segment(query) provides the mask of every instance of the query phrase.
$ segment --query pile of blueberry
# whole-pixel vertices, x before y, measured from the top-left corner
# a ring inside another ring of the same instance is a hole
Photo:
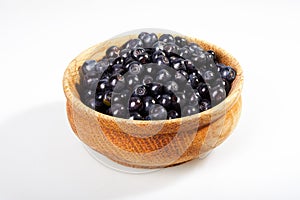
[[[174,37],[169,34],[164,34],[159,37],[154,33],[141,32],[137,39],[132,39],[128,41],[120,47],[114,46],[107,49],[105,57],[98,61],[92,60],[86,60],[80,69],[80,82],[76,87],[84,104],[97,111],[105,114],[126,119],[143,120],[161,120],[178,118],[195,114],[207,110],[223,101],[226,97],[231,89],[231,85],[236,76],[236,70],[219,62],[218,57],[213,50],[206,51],[197,44],[188,42],[186,39],[178,36]]]

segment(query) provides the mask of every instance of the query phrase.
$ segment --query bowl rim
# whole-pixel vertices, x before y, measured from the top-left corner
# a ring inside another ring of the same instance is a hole
[[[229,53],[216,45],[206,41],[195,38],[177,34],[173,34],[173,36],[180,36],[184,37],[190,41],[190,42],[194,42],[203,46],[203,44],[210,47],[210,49],[216,50],[224,55],[234,63],[234,66],[230,66],[236,70],[236,78],[233,82],[234,85],[231,89],[229,94],[223,101],[211,108],[205,111],[192,115],[179,118],[162,120],[135,120],[120,118],[104,114],[92,109],[87,106],[77,97],[78,95],[72,91],[69,78],[72,75],[71,72],[77,65],[78,59],[88,52],[90,52],[104,45],[108,40],[94,45],[87,49],[83,51],[72,60],[67,67],[64,73],[63,78],[63,88],[65,96],[73,105],[79,106],[78,109],[84,112],[91,114],[99,119],[99,118],[104,119],[109,121],[116,120],[120,122],[125,122],[129,124],[142,125],[140,126],[151,124],[153,125],[158,124],[165,124],[182,123],[186,121],[194,120],[198,120],[202,118],[205,118],[213,116],[219,111],[224,109],[229,110],[235,103],[239,98],[241,94],[242,89],[244,80],[243,71],[238,61]],[[134,34],[115,38],[115,37],[110,40],[113,41],[123,38],[131,39],[132,38],[137,38],[137,34]],[[220,117],[218,117],[213,120],[216,120]],[[159,35],[161,33],[155,33]],[[204,47],[205,50],[209,50],[207,49]],[[77,71],[79,69],[74,69]]]

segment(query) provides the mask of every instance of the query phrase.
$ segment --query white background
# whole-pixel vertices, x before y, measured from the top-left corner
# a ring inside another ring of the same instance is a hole
[[[222,199],[300,199],[300,162],[299,99],[300,5],[299,0],[279,1],[187,1],[158,1],[154,0],[142,1],[138,0],[126,1],[34,1],[0,0],[0,200],[34,199],[98,199]],[[219,45],[235,56],[240,62],[244,70],[245,82],[243,93],[243,112],[238,126],[230,137],[203,161],[197,160],[175,167],[143,175],[135,175],[118,172],[104,166],[92,158],[73,134],[66,119],[62,81],[63,72],[70,61],[82,51],[93,45],[130,29],[155,27],[173,30],[183,34],[200,38]]]

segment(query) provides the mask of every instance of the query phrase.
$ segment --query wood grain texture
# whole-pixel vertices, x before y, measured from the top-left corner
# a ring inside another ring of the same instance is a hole
[[[224,50],[214,45],[204,41],[189,37],[189,41],[194,42],[202,46],[206,50],[210,49],[216,52],[221,62],[234,68],[237,72],[237,76],[232,85],[232,88],[227,98],[221,103],[211,109],[201,113],[178,119],[169,120],[149,121],[129,120],[112,117],[95,111],[87,107],[81,102],[77,91],[75,85],[80,79],[78,70],[85,60],[91,59],[100,60],[104,55],[107,48],[113,45],[121,46],[126,41],[132,38],[137,38],[136,34],[114,39],[96,45],[86,50],[79,55],[70,63],[65,72],[63,79],[63,86],[67,102],[66,106],[68,118],[72,129],[79,139],[96,151],[121,164],[133,167],[146,168],[155,168],[173,166],[202,156],[222,143],[230,134],[236,126],[240,116],[241,108],[241,94],[243,83],[243,72],[237,60]]]

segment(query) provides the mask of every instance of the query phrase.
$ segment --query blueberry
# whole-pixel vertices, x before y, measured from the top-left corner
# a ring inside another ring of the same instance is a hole
[[[153,44],[153,48],[156,50],[164,50],[164,45],[165,47],[166,43],[161,41],[159,41]]]
[[[161,50],[157,50],[153,52],[152,55],[152,61],[154,62],[158,57],[159,56],[166,56],[165,52],[164,52]]]
[[[222,69],[227,67],[227,66],[221,63],[216,63],[217,70],[219,73]]]
[[[149,75],[154,76],[157,72],[158,67],[157,64],[149,63],[150,64],[146,64],[142,67],[144,67],[144,72]]]
[[[141,110],[143,108],[143,104],[141,98],[139,97],[134,96],[136,97],[131,97],[129,101],[129,111],[132,112],[137,111],[137,112]]]
[[[183,48],[179,48],[178,51],[178,55],[179,55],[184,58],[186,58],[184,59],[190,58],[191,54],[191,53],[188,47],[181,47]]]
[[[151,120],[162,120],[167,119],[167,111],[163,106],[156,104],[154,104],[149,110],[149,116]]]
[[[141,120],[144,118],[137,112],[132,112],[130,115],[129,119],[134,120]]]
[[[131,49],[124,48],[126,49],[122,49],[119,54],[120,57],[127,58],[129,57],[131,53]]]
[[[198,69],[203,65],[205,65],[207,60],[205,53],[200,53],[199,55],[197,54],[198,55],[193,55],[190,59],[196,67]]]
[[[217,75],[212,71],[211,70],[207,70],[203,75],[203,77],[204,81],[210,83],[215,80]]]
[[[85,99],[83,100],[84,104],[93,109],[95,109],[96,105],[95,107],[95,99],[93,98],[89,98],[91,99]]]
[[[128,49],[132,50],[136,48],[141,47],[143,46],[143,42],[139,39],[131,39],[122,46],[122,49]]]
[[[180,70],[176,72],[174,76],[174,81],[177,83],[181,84],[186,83],[189,77],[189,76],[187,72],[183,70]]]
[[[136,75],[140,74],[142,70],[142,66],[139,62],[135,61],[136,62],[131,62],[128,67],[129,71],[130,74],[132,75]]]
[[[217,105],[218,104],[226,98],[226,92],[224,88],[220,87],[216,87],[212,89],[211,96],[211,101],[213,105]]]
[[[113,64],[115,65],[111,66],[111,73],[112,75],[117,74],[125,74],[126,71],[124,69],[122,64]]]
[[[146,35],[150,35],[149,34],[148,32],[141,32],[138,36],[138,38],[142,40]]]
[[[96,72],[92,71],[88,73],[84,76],[82,84],[85,86],[83,87],[92,88],[96,88],[97,84],[98,80],[99,82],[98,74]]]
[[[188,99],[188,104],[192,106],[194,106],[198,105],[199,102],[201,97],[200,96],[198,93],[197,91],[197,93],[193,92],[192,91],[192,95],[191,93]]]
[[[153,77],[149,75],[145,75],[142,80],[142,83],[145,85],[149,84],[153,82]]]
[[[231,88],[231,84],[225,79],[221,78],[219,78],[215,81],[214,86],[217,87],[221,87],[225,89],[227,96],[228,94],[229,93]]]
[[[170,34],[163,34],[159,37],[159,41],[161,41],[167,43],[174,43],[175,41],[174,37]]]
[[[95,70],[95,67],[97,63],[95,60],[88,60],[84,62],[81,68],[81,73],[82,71],[83,75],[87,74],[87,73]]]
[[[188,43],[186,39],[179,36],[176,36],[175,39],[175,44],[181,48],[187,45],[188,45]]]
[[[120,91],[120,98],[124,100],[124,101],[129,100],[129,98],[131,95],[129,90],[125,89],[125,90]]]
[[[107,49],[106,54],[107,57],[110,58],[115,58],[119,56],[120,49],[116,46],[111,46],[111,47]]]
[[[127,109],[123,104],[116,103],[111,105],[111,110],[112,116],[123,118],[127,118],[129,117],[129,113]]]
[[[120,80],[124,79],[122,75],[118,74],[111,76],[109,80],[109,84],[111,87],[115,87],[119,80]]]
[[[182,70],[186,71],[186,68],[184,63],[184,59],[183,58],[179,58],[178,57],[171,59],[171,63],[173,68],[176,70]]]
[[[166,56],[162,55],[159,55],[159,56],[154,59],[153,58],[153,63],[157,63],[159,65],[169,65],[169,60]]]
[[[192,61],[186,59],[185,61],[184,59],[184,64],[187,72],[190,73],[191,73],[196,70],[195,66]]]
[[[164,84],[165,88],[169,91],[176,92],[179,90],[179,85],[174,81],[169,81]]]
[[[143,43],[144,48],[148,48],[152,47],[154,43],[155,43],[159,40],[158,39],[156,35],[157,34],[152,33],[150,34],[148,33],[144,32],[140,34],[139,37]]]
[[[197,106],[185,106],[182,111],[182,115],[184,116],[188,116],[199,113],[199,110]]]
[[[211,108],[211,102],[207,99],[202,99],[202,100],[199,105],[199,111],[202,112],[207,110]]]
[[[197,90],[202,98],[210,98],[210,93],[211,87],[206,83],[200,83],[198,86]]]
[[[134,91],[134,95],[141,97],[146,95],[147,93],[147,87],[144,85],[139,85],[141,86],[137,86]]]
[[[96,70],[98,74],[102,74],[108,67],[109,66],[109,62],[108,59],[102,59],[101,61],[97,62],[97,64],[95,66],[95,70]]]
[[[162,93],[164,89],[162,85],[158,83],[153,83],[149,85],[150,90],[149,88],[149,90],[152,95],[152,96],[156,96],[160,94],[162,94]]]
[[[139,77],[136,75],[129,75],[127,76],[125,81],[127,82],[127,86],[130,88],[133,88],[140,83]]]
[[[164,51],[168,53],[173,53],[178,54],[178,49],[179,49],[177,45],[173,43],[166,43],[163,48]]]
[[[164,69],[162,69],[158,71],[156,75],[156,79],[155,80],[159,82],[166,82],[170,80],[172,76],[171,75],[168,70]]]
[[[110,90],[109,81],[108,79],[102,79],[98,81],[96,92],[99,93],[104,92],[109,88]]]
[[[121,65],[125,62],[125,58],[123,57],[117,57],[113,62],[112,64],[114,65],[118,64],[116,65],[120,65],[123,66]]]
[[[156,101],[153,97],[149,96],[144,96],[146,97],[142,97],[144,98],[142,99],[144,107],[143,108],[143,112],[145,115],[149,115],[149,110],[152,105],[156,104]]]
[[[176,101],[177,99],[176,103],[180,104],[180,106],[184,106],[187,102],[187,98],[185,93],[181,92],[176,92],[175,94],[177,98]]]
[[[217,57],[214,51],[212,50],[208,50],[207,53],[209,54],[208,57],[216,62],[217,62]]]
[[[164,107],[166,108],[170,107],[172,102],[171,101],[171,96],[167,94],[162,94],[158,99],[158,103]]]
[[[234,69],[230,67],[224,67],[226,68],[222,68],[220,72],[221,73],[221,77],[225,79],[231,83],[235,78],[236,77],[236,73]]]
[[[190,43],[188,46],[189,49],[191,53],[193,53],[197,55],[199,55],[204,52],[203,48],[198,45],[199,44],[194,43]]]
[[[145,53],[145,49],[141,47],[137,47],[139,48],[135,48],[132,52],[132,57],[137,60],[138,60],[138,56]]]
[[[170,110],[167,114],[167,118],[169,119],[173,119],[181,117],[180,116],[177,111],[173,110]]]
[[[191,85],[193,89],[196,89],[199,85],[201,81],[198,77],[199,76],[193,75],[195,74],[190,74],[189,76],[189,80]]]

